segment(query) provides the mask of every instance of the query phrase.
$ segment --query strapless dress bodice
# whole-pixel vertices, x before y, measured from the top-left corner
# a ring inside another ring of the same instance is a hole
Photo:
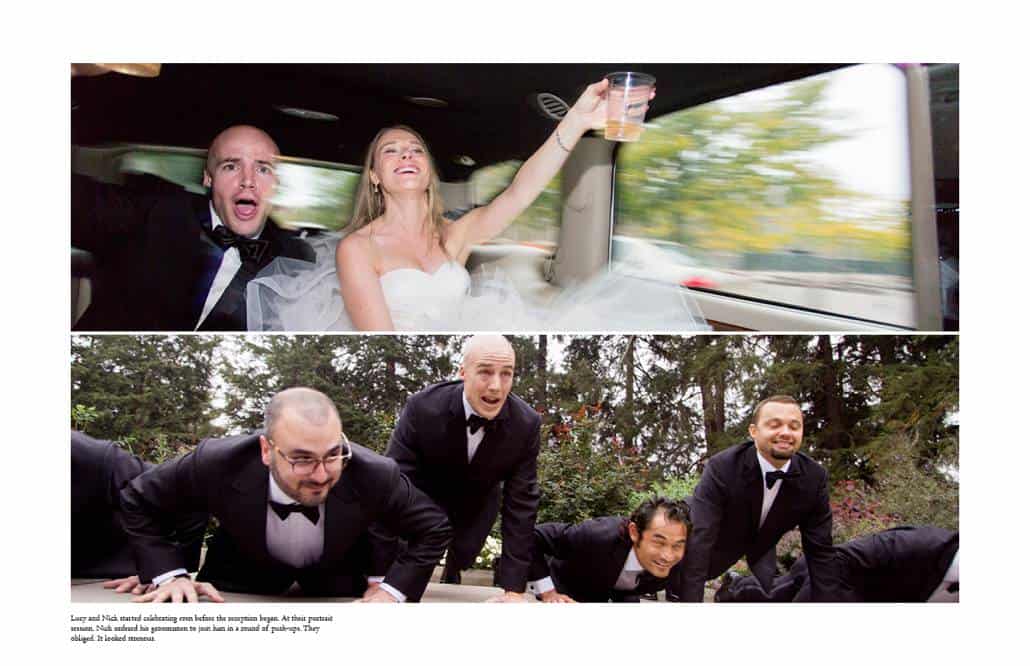
[[[466,269],[456,262],[450,261],[443,264],[432,273],[415,268],[402,268],[389,271],[380,276],[380,282],[384,297],[396,330],[437,330],[452,317],[459,315],[470,286],[470,276]]]

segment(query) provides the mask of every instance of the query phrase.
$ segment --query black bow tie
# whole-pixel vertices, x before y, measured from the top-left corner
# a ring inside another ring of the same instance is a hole
[[[237,247],[243,262],[250,262],[259,263],[269,248],[270,242],[266,240],[246,238],[237,234],[223,224],[208,231],[209,237],[220,247],[225,250],[231,247]]]
[[[790,479],[794,478],[798,475],[789,473],[777,469],[776,471],[766,472],[765,477],[765,482],[767,489],[771,489],[777,480],[782,479]]]
[[[645,569],[638,574],[636,588],[637,589],[653,584],[653,582],[659,579]]]
[[[301,513],[308,518],[313,525],[317,525],[320,516],[318,506],[310,507],[299,504],[283,504],[270,500],[269,503],[274,512],[278,515],[280,519],[285,521],[291,513]]]
[[[484,432],[490,432],[494,426],[494,421],[486,419],[474,413],[468,416],[467,421],[467,426],[470,433],[474,435],[480,428],[484,428]]]

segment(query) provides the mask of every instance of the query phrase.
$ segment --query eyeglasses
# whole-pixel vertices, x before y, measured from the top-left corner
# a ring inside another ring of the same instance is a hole
[[[338,465],[343,469],[352,457],[352,451],[350,443],[345,434],[341,432],[340,452],[321,458],[312,458],[308,457],[292,458],[288,456],[279,449],[269,437],[268,441],[271,447],[285,460],[289,463],[294,473],[299,476],[308,476],[314,473],[320,463],[328,473]]]

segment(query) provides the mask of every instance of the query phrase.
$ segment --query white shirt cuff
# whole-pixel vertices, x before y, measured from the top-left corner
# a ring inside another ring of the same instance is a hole
[[[171,579],[184,574],[188,574],[187,569],[181,568],[179,569],[173,570],[160,575],[153,578],[152,582],[156,587]]]
[[[395,588],[381,581],[380,585],[380,589],[384,590],[393,596],[398,602],[403,603],[406,601],[406,595],[399,591]]]
[[[549,576],[529,583],[529,591],[533,594],[538,596],[555,589],[552,579]]]

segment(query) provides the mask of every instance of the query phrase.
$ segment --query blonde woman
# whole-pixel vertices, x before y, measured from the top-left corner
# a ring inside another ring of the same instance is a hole
[[[607,79],[589,86],[541,147],[523,164],[510,185],[489,204],[476,208],[454,221],[444,220],[436,170],[422,137],[412,129],[401,126],[383,129],[373,140],[367,154],[349,234],[340,242],[335,259],[345,308],[356,329],[380,331],[419,327],[453,311],[469,288],[469,276],[464,266],[473,246],[496,237],[533,202],[559,170],[584,132],[604,126]]]
[[[517,292],[485,302],[470,300],[471,280],[465,264],[473,247],[497,236],[531,204],[560,169],[584,132],[604,127],[607,79],[589,85],[540,148],[521,166],[510,185],[487,205],[474,209],[453,221],[445,220],[436,169],[422,136],[407,126],[386,127],[374,137],[366,154],[352,221],[335,247],[335,263],[327,257],[337,237],[330,236],[315,240],[316,268],[279,262],[248,286],[248,329],[253,330],[358,330],[365,331],[478,329],[482,328],[547,329],[547,321],[527,313],[502,312],[511,301],[518,302]],[[600,289],[575,295],[585,309]]]

